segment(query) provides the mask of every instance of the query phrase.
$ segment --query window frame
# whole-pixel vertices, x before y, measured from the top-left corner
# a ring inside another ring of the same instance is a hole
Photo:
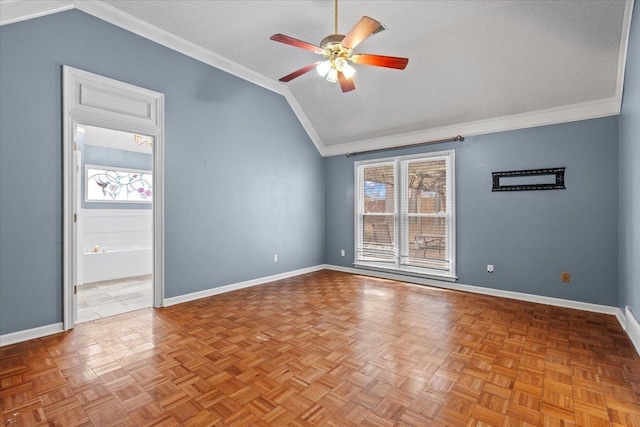
[[[354,162],[354,267],[407,274],[441,280],[452,281],[457,280],[456,269],[456,218],[455,187],[455,149],[411,155],[381,158]],[[408,238],[408,220],[410,216],[408,211],[403,211],[403,201],[407,196],[407,177],[409,165],[422,160],[445,160],[447,165],[446,176],[447,200],[447,210],[444,216],[438,213],[424,216],[441,217],[448,218],[448,227],[445,236],[445,258],[449,260],[449,270],[444,270],[403,264],[404,253],[408,254],[408,250],[411,244]],[[359,250],[363,245],[364,203],[364,173],[365,167],[389,165],[393,163],[394,171],[394,240],[393,246],[394,262],[382,262],[360,258]]]

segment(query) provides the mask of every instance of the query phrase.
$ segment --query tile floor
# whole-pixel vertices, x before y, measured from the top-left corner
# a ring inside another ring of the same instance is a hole
[[[152,275],[146,275],[115,280],[89,283],[78,286],[77,301],[78,312],[76,322],[80,323],[144,308],[151,307],[153,298],[152,285]]]

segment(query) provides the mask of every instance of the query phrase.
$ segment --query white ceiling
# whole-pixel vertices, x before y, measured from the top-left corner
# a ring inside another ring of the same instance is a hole
[[[632,0],[587,0],[421,1],[343,0],[339,2],[339,31],[345,34],[363,14],[383,22],[388,29],[372,36],[357,47],[355,52],[408,57],[410,62],[404,71],[356,65],[355,91],[343,94],[337,84],[330,84],[312,71],[284,85],[276,79],[321,58],[313,53],[269,40],[270,35],[281,33],[316,44],[333,32],[333,0],[252,1],[136,0],[106,0],[102,1],[51,1],[59,5],[69,4],[151,38],[285,95],[309,135],[323,155],[425,141],[429,138],[472,134],[615,114],[619,112]]]

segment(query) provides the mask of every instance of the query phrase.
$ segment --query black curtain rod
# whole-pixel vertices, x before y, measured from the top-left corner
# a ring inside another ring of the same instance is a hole
[[[458,141],[463,141],[466,139],[462,136],[458,135],[457,136],[450,138],[417,143],[400,146],[370,150],[358,152],[348,153],[347,152],[346,157],[349,157],[369,153],[373,153],[386,151],[398,149],[416,147],[425,145],[429,145],[442,143]]]

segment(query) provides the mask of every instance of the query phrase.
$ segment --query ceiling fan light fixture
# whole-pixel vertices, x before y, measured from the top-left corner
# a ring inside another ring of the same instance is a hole
[[[348,79],[351,79],[355,73],[355,68],[354,68],[348,64],[345,64],[342,68],[342,72],[344,76]]]
[[[328,72],[326,76],[326,79],[328,82],[335,83],[338,81],[338,72],[335,68],[331,68]]]
[[[343,71],[344,67],[348,65],[346,59],[345,59],[341,57],[335,59],[335,66],[336,70],[341,71],[339,72]]]
[[[402,70],[407,66],[408,58],[369,54],[353,54],[353,49],[370,36],[384,30],[385,26],[379,21],[364,15],[346,35],[338,34],[338,0],[334,0],[335,18],[335,32],[322,40],[319,46],[279,33],[273,35],[269,39],[310,51],[316,54],[322,55],[324,59],[301,68],[279,79],[282,82],[288,82],[314,69],[329,82],[334,83],[339,82],[342,92],[346,93],[355,90],[355,85],[352,79],[356,70],[347,62],[349,61],[355,64],[367,65]]]
[[[316,68],[317,72],[322,76],[325,77],[332,67],[331,63],[328,59],[318,65]]]

